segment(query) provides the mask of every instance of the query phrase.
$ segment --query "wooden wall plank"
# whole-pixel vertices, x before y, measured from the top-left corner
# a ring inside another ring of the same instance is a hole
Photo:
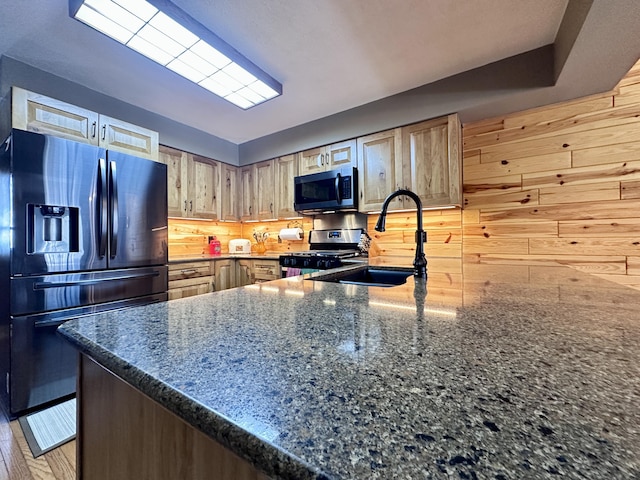
[[[463,161],[465,166],[472,165],[477,165],[481,163],[481,152],[479,148],[474,150],[463,151]]]
[[[602,183],[583,185],[566,185],[555,187],[539,188],[539,203],[542,205],[568,203],[595,202],[620,199],[620,182],[602,182]]]
[[[533,155],[528,157],[509,160],[505,159],[499,161],[485,162],[478,165],[465,166],[463,170],[465,181],[469,181],[517,174],[535,173],[543,171],[552,171],[571,167],[571,151],[563,151],[558,153],[538,155]]]
[[[640,180],[635,181],[627,181],[621,182],[621,199],[625,200],[628,199],[640,199]]]
[[[640,234],[640,222],[635,218],[610,218],[599,220],[586,220],[564,221],[558,222],[559,237],[574,237],[578,236],[585,237],[621,237],[625,236],[636,237]]]
[[[640,256],[628,256],[627,259],[627,274],[632,275],[640,275]]]
[[[589,202],[570,204],[522,206],[521,208],[506,210],[502,208],[483,208],[480,213],[480,221],[484,223],[495,221],[507,221],[524,219],[553,220],[579,220],[615,218],[637,218],[640,211],[640,200],[621,200],[620,201],[596,202]]]
[[[626,271],[626,265],[625,256],[561,255],[563,254],[529,255],[516,255],[493,253],[483,253],[481,254],[464,254],[464,260],[468,263],[495,264],[500,265],[504,264],[508,265],[516,263],[521,263],[550,266],[559,265],[567,265],[588,273],[595,273],[595,272],[624,274]]]
[[[601,183],[605,181],[620,181],[640,179],[640,161],[629,162],[591,166],[587,167],[560,169],[553,172],[546,172],[523,175],[522,183],[524,188],[538,188],[556,186],[583,185],[597,183]]]
[[[522,190],[522,176],[518,174],[501,177],[480,179],[474,181],[472,180],[465,180],[463,186],[463,193],[468,195],[475,194],[493,194],[509,192],[516,192]]]
[[[529,190],[484,195],[463,195],[463,202],[464,208],[484,208],[488,207],[502,209],[516,208],[525,205],[538,205],[538,201],[539,193],[537,189]]]
[[[558,237],[558,222],[550,222],[528,221],[520,223],[513,222],[505,223],[500,223],[496,222],[484,224],[470,225],[464,225],[463,230],[463,238],[481,237],[486,238],[498,238],[502,237],[511,238],[528,238],[532,236],[539,237]]]
[[[572,151],[572,167],[580,167],[613,163],[622,163],[630,161],[640,160],[640,143],[634,142],[627,142],[611,145],[607,145],[585,149],[577,149]]]
[[[556,255],[560,252],[566,253],[572,255],[611,255],[640,256],[640,243],[634,238],[599,238],[577,236],[573,237],[565,237],[556,239],[544,238],[533,238],[529,239],[529,244],[530,254],[537,255]]]
[[[529,253],[529,240],[525,238],[501,239],[469,238],[465,238],[463,244],[463,251],[464,255],[472,254],[487,253],[514,254],[520,254],[525,255]]]

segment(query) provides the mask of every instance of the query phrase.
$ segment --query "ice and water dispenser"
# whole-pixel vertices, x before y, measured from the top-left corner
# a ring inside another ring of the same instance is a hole
[[[77,207],[29,204],[28,211],[27,245],[29,254],[60,253],[78,252],[80,236],[78,220],[79,211]]]

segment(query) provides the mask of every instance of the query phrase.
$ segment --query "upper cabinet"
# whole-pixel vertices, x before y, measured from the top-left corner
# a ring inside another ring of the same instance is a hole
[[[299,162],[299,175],[305,175],[334,169],[339,168],[345,165],[356,165],[356,140],[349,140],[327,146],[319,147],[301,152]]]
[[[407,126],[402,128],[403,174],[403,184],[408,188],[419,195],[425,207],[455,205],[461,205],[461,128],[457,113],[448,116]]]
[[[161,146],[159,160],[167,165],[168,197],[168,215],[176,217],[197,218],[205,218],[215,220],[220,219],[222,202],[220,198],[221,186],[221,163],[208,158],[188,153],[168,147]]]
[[[383,202],[388,195],[402,186],[402,151],[401,144],[402,140],[401,129],[398,128],[357,138],[358,161],[359,211],[370,211],[381,210]],[[402,208],[402,198],[393,199],[390,209]]]
[[[402,188],[411,190],[420,197],[424,207],[440,207],[461,204],[461,129],[457,113],[448,116],[358,138],[359,210],[363,212],[380,211],[386,197],[396,190]],[[409,197],[401,196],[396,198],[388,205],[390,211],[416,207]]]
[[[16,87],[12,87],[12,126],[19,129],[52,135],[94,145],[113,150],[157,161],[159,157],[158,133],[153,131],[45,96]]]
[[[298,164],[299,158],[298,154],[292,154],[278,158],[275,163],[275,189],[276,217],[281,218],[294,217],[298,215],[294,209],[294,179],[298,174]]]
[[[242,221],[253,220],[267,220],[277,218],[275,210],[275,194],[274,189],[275,179],[274,175],[275,169],[275,160],[269,160],[240,168],[240,173],[241,193],[240,218]]]
[[[222,177],[221,199],[219,200],[221,203],[221,214],[220,219],[224,221],[239,221],[239,202],[238,167],[226,164],[222,164],[221,179]]]

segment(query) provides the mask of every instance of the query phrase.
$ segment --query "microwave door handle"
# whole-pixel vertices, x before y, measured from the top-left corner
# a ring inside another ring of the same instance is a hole
[[[106,255],[107,244],[108,207],[107,177],[106,168],[106,160],[100,157],[98,167],[98,227],[98,241],[99,257],[102,258]]]
[[[118,190],[116,170],[116,162],[110,161],[110,168],[111,192],[111,202],[110,200],[111,209],[110,213],[111,219],[110,245],[111,247],[110,252],[111,258],[115,258],[117,253],[118,243]]]
[[[340,181],[341,177],[340,173],[337,173],[335,178],[335,182],[336,200],[337,204],[341,204],[342,203],[342,199],[340,191]]]

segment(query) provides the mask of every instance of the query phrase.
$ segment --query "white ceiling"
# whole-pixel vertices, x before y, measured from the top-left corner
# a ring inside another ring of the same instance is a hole
[[[69,17],[67,0],[2,0],[0,7],[0,54],[4,54],[102,93],[238,144],[355,107],[524,52],[553,43],[569,0],[174,0],[172,1],[283,84],[284,95],[245,112]]]

